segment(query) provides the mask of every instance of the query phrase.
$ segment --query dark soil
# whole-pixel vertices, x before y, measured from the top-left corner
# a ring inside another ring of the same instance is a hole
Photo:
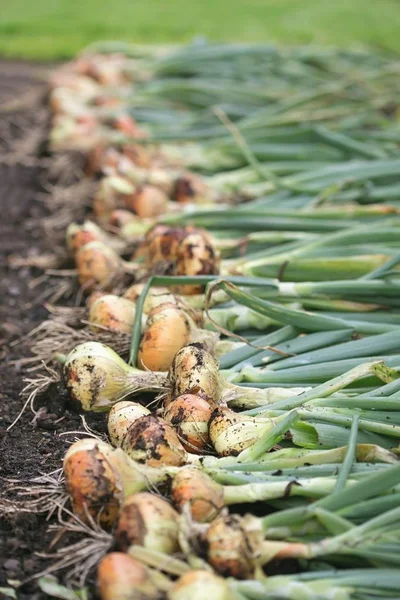
[[[0,63],[0,204],[2,217],[0,221],[0,446],[0,484],[7,485],[6,479],[28,479],[60,468],[62,458],[68,443],[65,437],[60,437],[58,432],[82,429],[81,417],[70,407],[62,390],[55,387],[36,405],[43,407],[37,419],[28,409],[12,430],[6,431],[24,404],[20,394],[26,370],[14,362],[29,354],[26,334],[46,318],[46,309],[36,301],[50,283],[44,281],[33,288],[32,282],[37,281],[41,273],[30,267],[10,268],[10,256],[34,256],[50,250],[51,242],[45,238],[39,226],[32,227],[32,219],[36,221],[46,214],[46,209],[40,198],[44,191],[42,186],[50,160],[46,155],[46,137],[48,130],[48,113],[46,105],[45,67],[12,61]],[[10,586],[14,580],[23,582],[46,567],[46,561],[35,554],[47,551],[52,538],[44,516],[31,514],[0,515],[0,586]],[[20,587],[18,594],[19,600],[48,598],[39,591],[35,582],[31,580]]]

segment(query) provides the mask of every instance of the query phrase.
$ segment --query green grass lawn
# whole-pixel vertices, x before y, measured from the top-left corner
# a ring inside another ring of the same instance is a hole
[[[258,41],[270,41],[288,44],[308,43],[312,42],[340,46],[352,46],[362,44],[374,45],[396,51],[400,51],[400,0],[395,0],[107,0],[0,0],[0,55],[41,59],[65,58],[73,55],[88,43],[101,39],[117,39],[143,43],[155,43],[188,41],[201,34],[211,40]]]

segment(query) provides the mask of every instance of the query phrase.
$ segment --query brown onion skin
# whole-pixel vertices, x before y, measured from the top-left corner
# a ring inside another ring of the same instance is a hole
[[[174,426],[184,447],[187,451],[201,454],[210,445],[210,441],[208,433],[208,425],[213,409],[207,400],[197,395],[191,394],[184,394],[169,403],[164,413],[164,419],[169,423]],[[207,431],[196,431],[195,424],[201,422],[207,426]],[[186,433],[182,426],[186,423],[194,425],[192,432]]]
[[[123,441],[122,448],[130,457],[139,462],[145,462],[147,465],[157,467],[165,465],[176,466],[181,466],[185,464],[187,455],[174,430],[171,426],[160,418],[153,415],[146,415],[136,420],[128,430]]]
[[[131,332],[135,315],[135,305],[130,300],[110,294],[98,298],[90,307],[88,319],[90,323],[90,327],[94,332],[104,327],[111,331],[128,334]]]
[[[109,528],[114,524],[119,512],[122,496],[120,482],[117,474],[99,447],[95,445],[92,449],[78,451],[65,459],[64,464],[64,471],[67,488],[71,496],[74,514],[78,516],[82,521],[87,522],[89,515],[104,527]]]
[[[187,235],[186,229],[175,227],[165,227],[161,225],[153,228],[147,234],[145,239],[146,244],[148,264],[155,265],[159,263],[173,263],[176,258],[179,245]]]
[[[131,221],[135,219],[135,217],[131,211],[123,209],[116,209],[111,212],[109,219],[109,224],[113,229],[118,231],[125,225]]]
[[[99,562],[97,573],[97,584],[101,600],[156,600],[161,597],[156,587],[152,582],[144,566],[138,561],[127,554],[120,552],[113,552],[108,554]]]
[[[223,487],[211,479],[207,474],[196,468],[187,466],[174,476],[171,488],[171,499],[174,505],[178,510],[182,510],[185,505],[189,505],[193,519],[198,522],[204,523],[209,522],[216,518],[224,506],[224,498]]]

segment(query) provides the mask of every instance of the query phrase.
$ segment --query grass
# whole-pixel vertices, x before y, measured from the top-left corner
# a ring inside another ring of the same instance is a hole
[[[211,40],[236,41],[269,41],[287,44],[314,43],[341,46],[368,45],[382,47],[396,52],[400,50],[400,0],[201,0],[111,0],[37,0],[33,3],[26,0],[0,0],[0,53],[4,56],[47,60],[71,57],[87,44],[100,39],[116,39],[144,43],[174,43],[188,41],[201,34]]]

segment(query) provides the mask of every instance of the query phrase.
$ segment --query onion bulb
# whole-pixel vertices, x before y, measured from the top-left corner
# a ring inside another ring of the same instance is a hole
[[[147,184],[138,187],[138,188],[129,195],[124,197],[125,206],[141,218],[147,218],[156,217],[166,212],[168,205],[168,197],[162,190],[155,186]]]
[[[224,406],[220,406],[214,410],[209,423],[209,437],[218,455],[222,456],[237,455],[243,450],[249,447],[267,431],[273,427],[274,421],[267,418],[256,418],[246,415],[236,413]]]
[[[202,177],[192,172],[186,172],[175,180],[172,198],[180,203],[207,203],[213,200],[213,192]]]
[[[208,433],[209,423],[213,409],[206,400],[197,395],[191,394],[184,394],[168,404],[163,416],[166,421],[174,426],[185,449],[190,452],[200,453],[208,447],[210,442]]]
[[[138,367],[141,368],[159,371],[164,371],[169,368],[177,352],[190,341],[191,335],[191,325],[188,317],[182,309],[172,305],[162,305],[160,311],[148,317],[139,348],[138,357]]]
[[[177,435],[173,427],[160,418],[150,414],[140,417],[129,427],[122,444],[122,448],[130,458],[139,462],[155,467],[164,465],[179,466],[186,464],[188,456]]]
[[[243,387],[230,383],[220,374],[218,361],[213,357],[201,343],[191,343],[181,349],[176,355],[169,370],[169,380],[172,398],[187,393],[201,393],[212,399],[215,404],[227,404],[234,407],[239,407],[243,409],[264,406],[301,393],[309,388],[259,388]]]
[[[258,520],[252,517],[244,519],[236,515],[219,515],[210,525],[206,533],[207,551],[207,557],[209,562],[219,574],[226,576],[230,576],[240,579],[248,579],[253,577],[255,567],[257,563],[257,555],[263,543],[263,534]]]
[[[113,448],[104,442],[91,438],[81,440],[70,446],[64,458],[63,467],[66,480],[67,488],[71,496],[74,513],[82,520],[86,522],[89,515],[96,520],[99,519],[102,526],[109,527],[114,523],[119,511],[119,507],[123,497],[123,492],[118,473],[113,468],[108,459]]]
[[[94,438],[83,438],[70,446],[64,458],[63,467],[67,488],[70,494],[74,513],[86,522],[89,515],[105,527],[109,527],[113,525],[117,517],[124,498],[143,491],[166,482],[176,471],[176,467],[151,468],[133,461],[119,448],[114,448],[110,445]]]
[[[173,554],[179,550],[178,536],[179,532],[178,514],[164,498],[147,492],[142,492],[126,498],[122,506],[115,533],[117,548],[125,553],[131,545],[136,545],[167,554]]]
[[[110,214],[108,223],[110,227],[114,230],[120,231],[127,223],[131,223],[135,221],[136,217],[129,210],[121,209],[115,209]]]
[[[128,180],[120,176],[110,175],[102,179],[94,197],[92,207],[95,214],[98,218],[108,221],[109,217],[113,210],[122,206],[123,206],[125,198],[131,196],[134,191],[134,185]]]
[[[181,469],[174,477],[171,488],[171,500],[175,507],[179,510],[188,505],[194,520],[202,523],[209,522],[216,518],[224,506],[224,488],[216,482],[211,479],[206,473],[195,467],[188,466]]]
[[[129,428],[139,417],[150,414],[150,411],[145,407],[138,403],[129,401],[119,401],[110,410],[107,422],[108,433],[112,444],[117,447],[121,446]]]
[[[168,600],[230,600],[234,597],[226,580],[209,571],[203,570],[193,570],[186,573],[179,578],[168,593]]]
[[[124,271],[123,266],[123,262],[118,255],[111,248],[100,242],[93,241],[80,248],[76,255],[76,265],[79,283],[87,294],[92,291],[97,287],[105,289],[111,289],[117,278],[121,276]]]
[[[173,263],[176,258],[179,245],[188,234],[186,229],[177,227],[169,227],[162,225],[157,225],[148,231],[145,237],[145,243],[146,245],[148,264],[153,265],[160,263]]]
[[[201,393],[212,399],[217,404],[221,397],[223,389],[223,381],[219,373],[218,363],[214,357],[204,349],[200,343],[194,343],[183,347],[175,356],[169,371],[169,380],[171,387],[171,393],[172,397],[177,397],[187,393],[194,394]]]
[[[101,559],[97,571],[97,583],[101,600],[156,600],[162,597],[156,586],[151,579],[144,566],[138,561],[132,557],[121,552],[112,552]]]
[[[94,241],[105,242],[107,238],[106,234],[96,225],[90,221],[86,221],[81,225],[74,222],[68,226],[66,234],[66,241],[68,250],[73,254],[79,250],[83,246]]]
[[[176,271],[177,275],[187,276],[208,275],[218,274],[220,258],[218,252],[214,249],[208,236],[205,232],[200,231],[196,231],[185,237],[179,245],[176,255]],[[184,295],[194,295],[203,292],[205,286],[191,285],[184,285],[179,287],[179,292]]]
[[[90,324],[90,328],[94,331],[100,330],[96,325],[109,330],[122,333],[130,333],[132,329],[135,317],[135,304],[129,300],[111,294],[107,294],[99,298],[90,306],[88,320]]]
[[[97,342],[86,342],[79,345],[69,353],[64,364],[64,381],[71,398],[80,403],[83,409],[97,411],[106,410],[114,404],[132,394],[142,391],[160,391],[164,389],[166,381],[164,374],[141,371],[127,365],[120,356],[107,346]]]

